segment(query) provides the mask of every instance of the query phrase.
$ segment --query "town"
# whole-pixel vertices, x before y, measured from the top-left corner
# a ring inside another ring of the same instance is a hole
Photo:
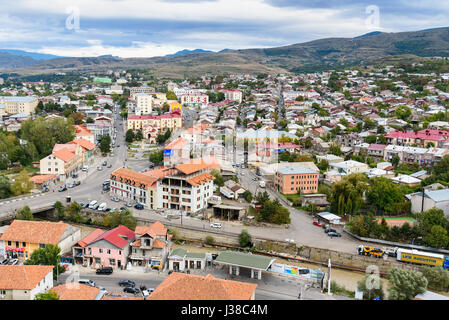
[[[377,65],[294,75],[233,74],[181,79],[158,79],[141,70],[112,70],[81,75],[61,73],[34,80],[11,77],[0,80],[0,155],[0,220],[0,300],[112,300],[116,299],[197,300],[387,299],[395,299],[402,287],[395,277],[409,277],[419,284],[415,292],[408,292],[408,299],[446,299],[449,286],[449,175],[449,60],[436,56],[421,63]],[[381,284],[373,291],[366,287],[365,269],[374,265]]]

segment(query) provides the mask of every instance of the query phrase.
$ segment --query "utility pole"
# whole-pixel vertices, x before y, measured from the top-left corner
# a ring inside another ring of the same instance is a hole
[[[330,292],[331,284],[331,260],[329,257],[328,264],[328,295],[331,295],[331,290]]]

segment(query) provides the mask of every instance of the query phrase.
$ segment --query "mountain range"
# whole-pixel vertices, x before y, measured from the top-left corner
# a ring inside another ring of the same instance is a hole
[[[226,49],[219,52],[208,52],[202,49],[192,50],[185,50],[163,57],[141,58],[122,58],[109,56],[103,57],[79,58],[61,57],[48,60],[38,60],[28,56],[17,56],[0,50],[0,67],[5,71],[27,75],[45,73],[79,71],[101,71],[110,69],[139,68],[150,69],[155,75],[163,77],[176,77],[183,78],[190,75],[228,73],[262,73],[313,72],[337,67],[368,63],[376,60],[406,57],[406,59],[435,56],[449,56],[449,28],[440,28],[419,31],[394,33],[374,32],[353,38],[330,38],[273,48],[232,50]]]

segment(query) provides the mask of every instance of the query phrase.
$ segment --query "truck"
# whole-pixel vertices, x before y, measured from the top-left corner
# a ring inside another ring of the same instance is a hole
[[[413,249],[407,249],[399,248],[397,251],[397,260],[402,262],[406,262],[423,265],[434,266],[440,266],[445,269],[449,269],[449,257],[445,257],[443,254],[439,254],[431,253],[420,251]]]
[[[260,189],[261,188],[265,188],[266,184],[266,182],[264,181],[260,181],[259,184]]]
[[[360,255],[366,256],[370,256],[378,258],[382,258],[384,254],[384,252],[382,249],[366,246],[360,245],[357,249],[357,253]]]
[[[226,187],[221,187],[220,189],[220,193],[224,195],[226,198],[233,199],[235,198],[235,196],[234,192],[229,189]]]

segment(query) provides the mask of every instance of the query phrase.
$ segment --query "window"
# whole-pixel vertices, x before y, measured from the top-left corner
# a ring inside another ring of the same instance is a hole
[[[11,246],[12,244],[12,242],[10,241],[8,241],[8,246]]]
[[[15,247],[18,248],[19,248],[19,243],[17,240],[15,243]]]
[[[103,250],[101,249],[99,249],[99,253],[103,253]]]
[[[111,254],[111,250],[109,248],[107,251],[107,254]]]
[[[22,242],[22,247],[26,248],[26,242]]]

